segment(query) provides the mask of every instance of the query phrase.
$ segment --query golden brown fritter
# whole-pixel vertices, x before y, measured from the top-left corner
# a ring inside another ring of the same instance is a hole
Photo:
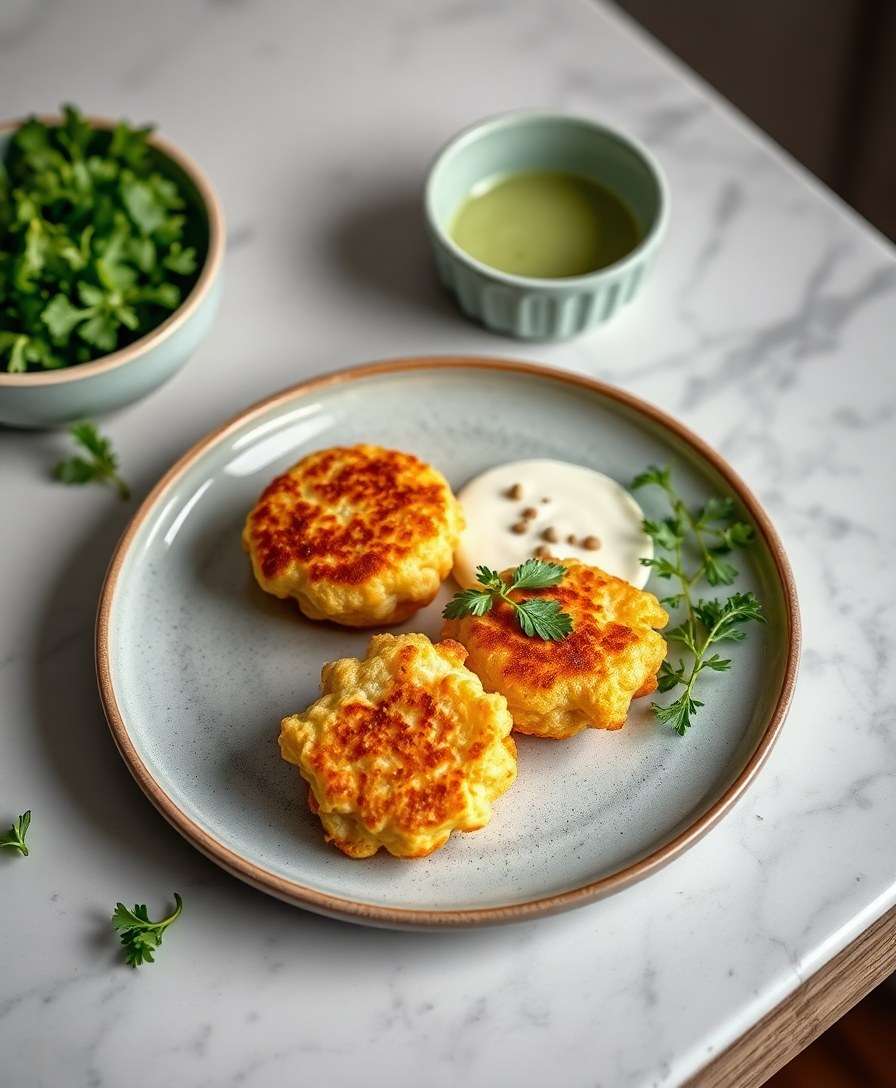
[[[460,641],[469,651],[467,666],[481,678],[485,689],[505,695],[517,730],[546,738],[566,738],[586,728],[619,729],[625,722],[631,699],[656,689],[656,674],[666,654],[666,642],[654,629],[664,627],[669,618],[654,596],[600,570],[572,560],[557,560],[568,570],[561,584],[546,589],[513,591],[513,600],[541,597],[556,599],[573,619],[573,631],[564,641],[552,642],[524,636],[509,605],[499,601],[486,616],[447,620],[442,635]]]
[[[327,449],[312,453],[267,486],[245,524],[243,541],[260,587],[279,598],[295,597],[303,613],[311,619],[328,619],[350,627],[399,623],[432,599],[451,568],[453,551],[463,527],[463,514],[445,479],[438,471],[410,454],[364,444]]]
[[[284,759],[298,766],[309,787],[309,806],[321,819],[327,840],[353,858],[373,856],[381,846],[398,857],[424,857],[444,845],[453,830],[474,831],[490,822],[492,801],[508,789],[516,777],[516,749],[510,734],[513,724],[503,696],[485,693],[478,678],[464,666],[466,650],[450,639],[433,645],[423,634],[373,635],[364,660],[348,658],[328,663],[322,671],[322,696],[304,712],[282,719],[279,745]]]

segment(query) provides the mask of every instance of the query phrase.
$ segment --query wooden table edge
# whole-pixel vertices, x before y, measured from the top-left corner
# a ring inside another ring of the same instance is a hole
[[[759,1021],[684,1083],[684,1088],[757,1088],[844,1015],[862,998],[896,969],[896,909],[895,905],[797,988]]]

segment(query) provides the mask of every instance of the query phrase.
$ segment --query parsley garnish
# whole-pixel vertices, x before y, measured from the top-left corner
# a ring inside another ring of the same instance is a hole
[[[548,641],[564,640],[572,631],[572,619],[555,599],[533,598],[515,602],[509,595],[513,590],[545,588],[559,584],[567,570],[561,565],[532,558],[525,561],[512,572],[510,584],[505,583],[500,573],[485,566],[476,567],[479,587],[460,591],[449,601],[443,612],[443,618],[457,619],[467,615],[482,616],[490,611],[496,600],[501,599],[515,611],[518,624],[525,635]]]
[[[150,921],[146,905],[138,904],[131,910],[122,903],[117,903],[112,918],[112,924],[119,933],[127,964],[135,968],[145,963],[154,963],[153,954],[161,944],[164,932],[181,914],[183,905],[180,895],[174,892],[175,908],[169,916],[157,922]]]
[[[0,839],[0,848],[8,848],[18,850],[22,856],[29,856],[29,849],[25,840],[31,820],[31,811],[29,810],[20,816],[14,822],[7,832]]]
[[[59,462],[55,467],[53,474],[56,479],[67,484],[84,484],[90,482],[113,485],[124,502],[130,498],[130,489],[118,473],[118,460],[109,440],[101,435],[94,424],[90,422],[82,422],[72,426],[69,431],[75,441],[86,453],[87,457],[77,455]]]
[[[662,662],[657,678],[661,694],[682,687],[682,692],[670,705],[650,704],[658,720],[683,736],[703,702],[694,696],[697,679],[706,670],[721,672],[730,670],[732,661],[708,650],[712,645],[727,641],[741,641],[747,636],[742,626],[750,621],[765,622],[760,603],[752,593],[734,593],[724,599],[697,599],[692,592],[703,579],[711,586],[732,585],[739,571],[727,557],[733,550],[749,545],[754,539],[753,527],[735,519],[734,501],[729,498],[712,497],[699,509],[691,512],[673,486],[669,469],[651,466],[631,483],[632,491],[650,485],[661,488],[673,513],[660,521],[645,519],[642,526],[657,548],[668,554],[640,561],[651,568],[660,579],[678,581],[681,590],[660,600],[669,609],[683,609],[683,620],[664,633],[666,640],[683,646],[691,657]],[[695,566],[687,565],[690,556]]]
[[[0,168],[0,368],[12,373],[63,367],[85,362],[123,347],[162,322],[178,305],[197,277],[197,251],[189,242],[195,229],[186,216],[187,203],[178,185],[158,169],[158,160],[146,142],[152,128],[133,128],[121,121],[112,132],[93,129],[74,106],[64,106],[62,124],[50,127],[34,117],[22,124],[13,135]]]

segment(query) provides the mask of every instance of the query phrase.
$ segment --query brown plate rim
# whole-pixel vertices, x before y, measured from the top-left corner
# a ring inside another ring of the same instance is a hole
[[[149,146],[179,167],[194,185],[206,212],[208,223],[208,247],[200,273],[187,296],[166,319],[126,346],[86,362],[48,371],[35,371],[13,374],[0,370],[0,387],[32,387],[66,383],[95,376],[116,369],[133,361],[174,334],[194,313],[208,294],[216,278],[224,256],[226,232],[223,209],[210,180],[193,159],[168,140],[153,133],[148,140]],[[30,115],[17,119],[0,121],[0,135],[17,128],[32,116],[47,125],[60,125],[64,119],[58,115]],[[107,130],[114,128],[116,122],[108,118],[91,115],[84,118],[94,129]]]
[[[440,928],[505,923],[561,912],[596,900],[632,884],[667,864],[699,839],[724,816],[758,773],[780,732],[793,695],[797,675],[801,640],[799,610],[794,578],[785,550],[765,510],[733,468],[700,437],[669,415],[635,395],[580,374],[524,361],[483,356],[422,356],[379,361],[315,376],[256,402],[199,440],[165,473],[144,500],[126,528],[112,556],[100,594],[96,628],[96,665],[100,695],[112,736],[130,772],[154,806],[188,841],[232,875],[289,903],[346,920],[382,926]],[[214,443],[277,404],[331,386],[390,373],[433,369],[478,369],[533,376],[593,392],[622,404],[671,432],[712,465],[744,505],[770,551],[785,600],[788,625],[787,660],[773,710],[761,739],[736,779],[710,808],[670,841],[622,869],[569,891],[502,907],[445,910],[387,907],[326,894],[269,872],[231,850],[198,825],[171,800],[143,762],[130,739],[112,685],[109,654],[109,618],[122,567],[137,532],[164,492]]]

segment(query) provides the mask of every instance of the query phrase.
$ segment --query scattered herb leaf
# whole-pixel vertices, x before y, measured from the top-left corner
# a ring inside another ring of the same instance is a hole
[[[457,619],[467,615],[481,616],[490,611],[497,599],[503,600],[513,609],[520,627],[525,635],[548,641],[562,641],[572,632],[572,620],[557,601],[549,598],[532,598],[517,602],[509,596],[514,590],[547,588],[559,584],[567,571],[562,565],[533,558],[525,561],[513,571],[510,584],[505,583],[499,572],[485,566],[477,567],[477,578],[480,587],[459,591],[447,604],[443,612],[444,618]]]
[[[183,904],[180,895],[174,892],[175,908],[168,916],[157,922],[150,921],[146,905],[136,904],[132,911],[119,901],[112,916],[112,925],[118,931],[128,965],[136,968],[144,963],[154,963],[153,954],[161,944],[165,930],[181,915]]]
[[[130,497],[130,489],[118,473],[118,459],[112,448],[109,440],[101,435],[93,423],[86,421],[73,425],[70,429],[70,433],[75,441],[86,453],[87,457],[77,455],[56,464],[53,473],[54,477],[61,482],[68,484],[84,484],[90,482],[113,485],[122,501],[127,501]]]
[[[683,736],[703,702],[693,696],[698,678],[705,670],[721,672],[731,669],[732,661],[708,650],[718,642],[743,640],[746,636],[745,624],[764,621],[761,604],[753,594],[735,592],[723,600],[695,598],[694,590],[704,579],[711,587],[732,585],[739,570],[726,556],[734,550],[748,546],[756,536],[750,524],[736,520],[734,500],[726,497],[711,497],[699,510],[690,511],[673,485],[669,468],[651,466],[632,481],[632,491],[649,485],[662,489],[672,513],[662,520],[644,519],[643,529],[662,553],[643,561],[659,579],[678,581],[681,591],[663,598],[661,603],[671,609],[684,609],[683,620],[663,633],[667,642],[682,645],[690,657],[664,661],[656,678],[660,694],[684,688],[680,695],[668,705],[651,704],[657,719]]]
[[[31,821],[31,812],[29,809],[15,820],[7,832],[0,837],[0,848],[8,848],[18,850],[22,856],[29,856],[29,850],[25,840]]]

